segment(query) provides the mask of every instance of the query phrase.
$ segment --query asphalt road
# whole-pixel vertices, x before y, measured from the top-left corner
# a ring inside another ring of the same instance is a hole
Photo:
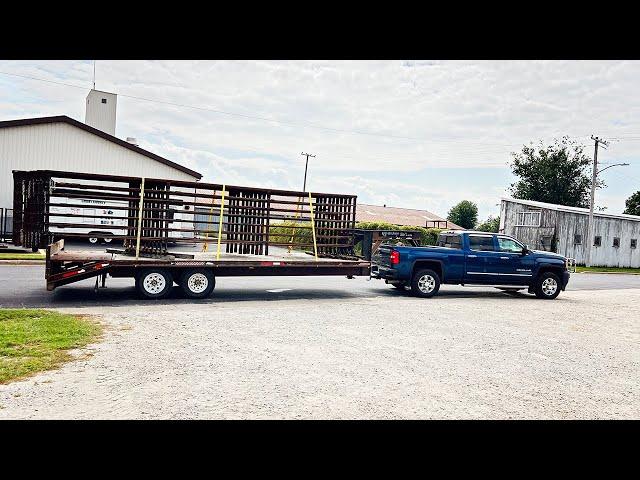
[[[183,298],[179,287],[175,287],[168,298],[157,302],[156,304],[241,302],[246,301],[276,300],[373,298],[383,296],[406,295],[378,280],[369,281],[365,278],[347,279],[343,277],[219,277],[213,296],[204,300],[192,300]],[[0,265],[0,307],[78,307],[103,305],[108,306],[148,304],[149,301],[138,299],[132,279],[107,278],[107,288],[94,292],[95,278],[58,288],[51,293],[46,290],[43,265]],[[568,286],[568,291],[594,290],[640,289],[640,275],[606,274],[573,274]],[[467,287],[444,285],[439,295],[443,297],[503,297],[507,302],[512,297],[493,288],[483,287]],[[529,294],[521,293],[518,297],[529,298]]]

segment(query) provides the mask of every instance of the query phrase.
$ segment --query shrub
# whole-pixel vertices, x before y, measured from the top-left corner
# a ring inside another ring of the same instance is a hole
[[[420,238],[419,240],[421,245],[435,245],[439,234],[443,229],[394,225],[386,222],[360,222],[356,224],[356,228],[367,230],[392,230],[415,231],[420,232]]]
[[[311,223],[288,220],[270,225],[269,231],[270,242],[277,243],[290,243],[293,235],[293,243],[313,244],[312,230],[309,228],[292,228],[289,227],[311,227]],[[294,246],[295,249],[302,250],[306,250],[311,247]]]

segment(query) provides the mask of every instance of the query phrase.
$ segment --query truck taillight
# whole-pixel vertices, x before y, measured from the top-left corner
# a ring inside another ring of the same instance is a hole
[[[398,251],[392,250],[390,254],[390,258],[391,264],[398,264],[400,261],[400,255]]]

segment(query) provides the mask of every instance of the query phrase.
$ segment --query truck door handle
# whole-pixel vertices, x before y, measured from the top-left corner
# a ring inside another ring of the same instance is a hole
[[[509,257],[502,256],[504,257],[500,257],[500,259],[507,260],[509,260]]]
[[[467,258],[477,258],[477,256],[475,255],[468,255]]]

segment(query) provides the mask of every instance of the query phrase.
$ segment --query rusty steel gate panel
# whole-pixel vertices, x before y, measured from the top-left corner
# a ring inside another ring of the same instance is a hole
[[[16,245],[43,248],[59,238],[87,238],[94,236],[82,230],[118,232],[109,237],[122,240],[126,252],[133,255],[165,255],[171,243],[202,242],[206,251],[259,255],[268,255],[270,246],[295,248],[325,255],[353,255],[353,231],[355,226],[356,196],[349,195],[279,190],[161,179],[39,170],[35,171],[14,171],[14,200],[13,241]],[[86,204],[97,204],[98,208],[86,208]],[[114,219],[122,224],[114,228]]]

